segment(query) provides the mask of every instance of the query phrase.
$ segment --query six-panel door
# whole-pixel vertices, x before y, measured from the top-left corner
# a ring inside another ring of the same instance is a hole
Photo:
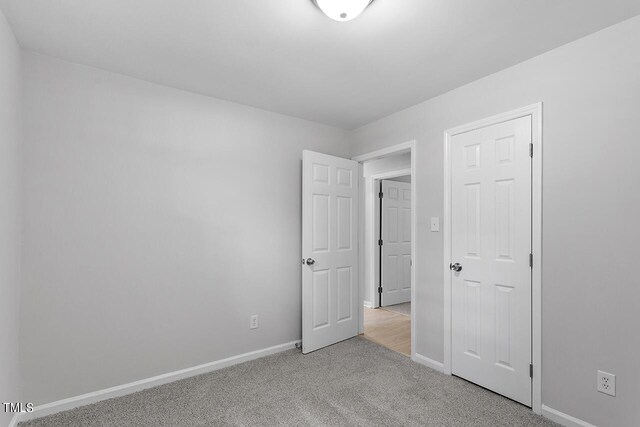
[[[460,272],[452,272],[452,373],[529,406],[531,405],[531,382],[529,369],[531,361],[531,273],[529,261],[531,250],[531,159],[529,155],[529,145],[531,141],[531,116],[521,118],[453,136],[450,143],[452,179],[451,198],[452,219],[451,230],[452,248],[451,261],[463,265]]]
[[[382,201],[383,206],[382,213],[382,289],[382,305],[387,306],[411,301],[411,183],[382,180],[382,187],[383,196]]]
[[[303,352],[307,353],[354,336],[358,334],[358,243],[357,239],[358,197],[358,162],[309,151],[303,151],[303,198],[302,275],[302,312]]]

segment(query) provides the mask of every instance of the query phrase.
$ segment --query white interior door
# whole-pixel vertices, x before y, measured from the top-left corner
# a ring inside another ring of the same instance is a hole
[[[452,263],[460,263],[461,271],[452,271],[452,373],[531,407],[531,276],[530,263],[531,241],[531,161],[529,150],[532,132],[530,115],[451,137],[451,161]]]
[[[411,183],[382,180],[382,187],[382,258],[382,307],[411,301]]]
[[[309,151],[303,151],[303,213],[302,254],[303,258],[302,275],[302,338],[303,354],[358,335],[358,301],[359,297],[358,278],[358,162]]]

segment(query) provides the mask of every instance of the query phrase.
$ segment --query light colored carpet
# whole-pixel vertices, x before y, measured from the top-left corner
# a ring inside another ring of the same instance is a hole
[[[411,314],[411,302],[405,302],[407,303],[403,303],[389,306],[381,307],[385,310],[404,315],[410,316]]]
[[[514,426],[554,426],[551,422],[534,414],[528,408],[455,377],[447,376],[415,363],[406,357],[362,338],[357,337],[307,355],[293,350],[217,371],[20,424],[24,427],[69,426],[304,426]]]

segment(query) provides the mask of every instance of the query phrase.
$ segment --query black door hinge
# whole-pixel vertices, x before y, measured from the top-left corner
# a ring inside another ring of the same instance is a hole
[[[382,199],[383,197],[383,192],[379,192],[379,198]]]
[[[379,286],[378,289],[378,293],[381,294],[382,294],[383,290],[382,286]]]
[[[533,378],[533,364],[530,364],[530,378]]]
[[[380,246],[383,246],[383,241],[381,238],[378,242],[379,247]]]
[[[533,266],[533,255],[531,252],[529,256],[529,260],[530,268],[534,267]]]
[[[533,157],[533,143],[530,143],[529,146],[529,156],[532,157]]]

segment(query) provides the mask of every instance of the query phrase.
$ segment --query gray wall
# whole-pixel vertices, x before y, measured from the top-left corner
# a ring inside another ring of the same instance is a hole
[[[640,16],[508,69],[360,128],[353,133],[354,155],[413,139],[417,140],[417,173],[414,179],[418,186],[418,236],[416,260],[418,321],[417,353],[439,361],[443,360],[443,235],[428,232],[429,217],[443,217],[443,132],[449,128],[540,101],[544,102],[543,222],[543,404],[600,426],[630,426],[640,424],[640,370],[637,356],[640,352],[639,326],[640,292],[636,270],[635,248],[640,240],[640,189],[640,168],[636,165],[640,151]],[[613,398],[596,392],[596,369],[601,369],[617,375],[617,397]]]
[[[20,113],[21,91],[21,52],[1,10],[0,13],[0,402],[15,402],[19,400],[19,329],[18,325],[19,313],[20,277],[20,214],[21,210],[20,187],[20,156],[21,128]],[[0,407],[0,425],[7,425],[12,415],[4,413],[4,407]]]
[[[29,53],[25,55],[25,206],[23,305],[21,313],[24,397],[40,404],[300,339],[301,333],[301,152],[306,149],[348,156],[345,131],[161,86]],[[259,314],[260,329],[249,330],[249,315]]]

